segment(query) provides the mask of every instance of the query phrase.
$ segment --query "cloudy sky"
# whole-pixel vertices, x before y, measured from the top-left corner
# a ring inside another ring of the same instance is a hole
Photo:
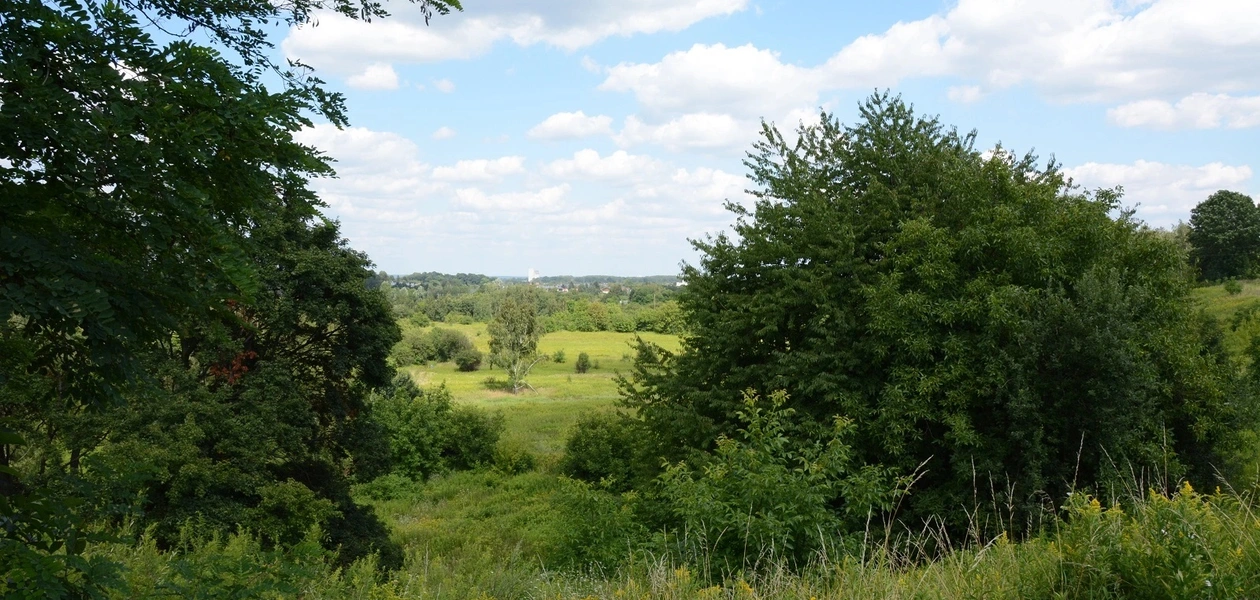
[[[531,267],[548,274],[668,275],[696,257],[687,240],[729,227],[724,200],[740,201],[748,184],[741,161],[764,118],[788,130],[826,110],[851,123],[858,102],[877,88],[891,88],[924,112],[980,134],[981,143],[1056,157],[1076,181],[1088,187],[1123,185],[1139,216],[1156,227],[1174,224],[1218,188],[1260,194],[1260,0],[903,0],[899,2],[731,0],[465,0],[464,12],[435,18],[428,27],[414,6],[394,0],[391,18],[366,24],[322,13],[317,25],[286,31],[277,51],[315,66],[321,76],[347,95],[352,127],[342,130],[319,124],[299,136],[336,159],[340,178],[316,183],[351,243],[392,274],[432,270],[521,276]]]

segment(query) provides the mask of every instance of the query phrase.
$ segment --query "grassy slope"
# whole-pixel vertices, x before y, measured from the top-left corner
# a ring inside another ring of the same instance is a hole
[[[561,349],[566,353],[565,363],[543,362],[536,365],[528,380],[535,389],[515,395],[502,389],[503,370],[487,368],[473,372],[459,372],[453,363],[442,363],[429,366],[415,366],[404,369],[421,386],[444,385],[451,390],[456,401],[503,412],[506,421],[505,442],[522,446],[545,459],[557,457],[568,429],[582,412],[609,408],[617,398],[615,374],[629,370],[633,353],[632,344],[637,336],[672,351],[678,350],[680,340],[675,336],[651,333],[583,332],[562,331],[544,335],[539,344],[540,352],[550,355]],[[483,352],[488,352],[489,340],[484,323],[467,325],[438,325],[466,333]],[[586,352],[599,367],[584,374],[574,373],[574,362],[580,352]]]
[[[1260,329],[1254,327],[1243,327],[1236,331],[1231,329],[1231,322],[1237,312],[1255,304],[1260,304],[1260,281],[1242,281],[1242,292],[1235,296],[1226,292],[1223,285],[1204,286],[1193,290],[1192,294],[1199,302],[1206,313],[1216,318],[1225,330],[1225,343],[1228,350],[1237,357],[1245,350],[1252,333],[1260,333]]]

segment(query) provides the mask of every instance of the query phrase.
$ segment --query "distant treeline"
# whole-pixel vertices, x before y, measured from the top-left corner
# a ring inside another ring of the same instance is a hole
[[[533,285],[539,290],[533,297],[537,303],[537,310],[547,331],[615,331],[624,332],[645,331],[676,334],[682,333],[682,317],[674,298],[679,290],[674,276],[630,277],[612,277],[596,276],[542,278],[531,284],[470,274],[419,273],[405,276],[392,276],[381,272],[368,283],[379,287],[388,299],[397,317],[423,326],[431,322],[466,323],[489,321],[507,289],[512,286]]]

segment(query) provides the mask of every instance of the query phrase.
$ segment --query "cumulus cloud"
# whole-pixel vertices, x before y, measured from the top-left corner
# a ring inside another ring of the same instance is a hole
[[[402,4],[391,7],[392,17],[368,24],[344,17],[332,11],[318,11],[314,17],[319,26],[293,27],[281,46],[287,56],[336,73],[352,73],[373,62],[425,63],[446,60],[471,58],[485,53],[497,42],[510,42],[520,46],[547,45],[571,51],[588,46],[608,37],[680,31],[702,20],[743,11],[749,0],[703,0],[682,3],[669,0],[592,0],[572,3],[512,0],[489,0],[478,4],[477,9],[436,18],[427,26],[418,7]]]
[[[530,138],[551,140],[566,139],[572,139],[596,135],[608,135],[612,133],[611,128],[612,118],[604,115],[588,116],[581,110],[574,112],[563,112],[554,114],[529,130],[527,134]]]
[[[362,73],[349,77],[346,84],[353,88],[369,90],[396,90],[399,86],[398,76],[390,64],[382,63],[375,63],[367,66]]]
[[[550,176],[563,179],[572,178],[581,178],[624,182],[642,179],[660,171],[663,166],[661,162],[649,156],[633,155],[620,149],[603,158],[595,149],[585,149],[575,152],[572,159],[558,159],[546,165],[543,172]]]
[[[739,114],[748,117],[781,112],[816,101],[822,82],[817,70],[782,64],[777,53],[757,48],[750,44],[730,48],[722,44],[696,44],[687,50],[670,53],[657,63],[621,63],[608,69],[606,78],[598,89],[633,93],[640,104],[649,111],[658,113],[685,111],[700,107],[709,112]]]
[[[1144,100],[1125,104],[1108,111],[1108,118],[1114,124],[1124,127],[1146,127],[1160,129],[1205,129],[1225,127],[1236,129],[1260,126],[1260,96],[1237,97],[1226,94],[1214,94],[1196,93],[1185,97],[1174,104],[1160,100]]]
[[[1169,226],[1180,220],[1188,220],[1191,209],[1213,192],[1223,189],[1245,192],[1253,177],[1253,169],[1247,165],[1229,165],[1217,162],[1199,166],[1171,164],[1140,160],[1129,164],[1102,163],[1090,162],[1063,171],[1076,182],[1087,188],[1123,186],[1125,192],[1123,202],[1129,206],[1137,205],[1137,216],[1155,226]]]
[[[620,146],[627,147],[645,143],[657,144],[673,152],[697,150],[731,151],[745,148],[758,132],[758,122],[753,120],[740,120],[728,114],[702,113],[689,113],[659,124],[650,124],[633,115],[626,118],[622,130],[613,137]]]
[[[713,168],[681,168],[661,160],[620,150],[605,155],[589,148],[546,163],[534,172],[520,156],[462,160],[437,166],[426,163],[417,144],[397,134],[357,127],[341,129],[321,124],[296,133],[300,142],[320,149],[337,161],[338,177],[313,181],[314,190],[329,204],[328,213],[342,222],[343,232],[355,247],[366,252],[383,268],[391,272],[428,269],[507,273],[533,266],[547,270],[551,264],[572,272],[600,272],[622,264],[651,273],[669,272],[692,251],[685,240],[728,227],[730,219],[722,207],[726,200],[745,202],[743,177]],[[462,250],[472,246],[480,249],[475,255]]]
[[[435,140],[444,140],[453,138],[458,134],[455,130],[446,126],[442,126],[433,132],[430,137]]]
[[[484,181],[495,181],[509,175],[524,173],[524,156],[506,156],[496,159],[461,160],[452,166],[437,167],[433,169],[432,175],[435,180],[459,182]]]
[[[1260,69],[1254,68],[1254,57],[1260,55],[1260,4],[1251,0],[1154,0],[1138,3],[1108,0],[1066,0],[1049,4],[1040,0],[960,0],[946,14],[895,24],[882,33],[863,36],[850,42],[821,64],[802,66],[783,62],[779,54],[752,46],[696,45],[687,50],[671,53],[654,63],[623,63],[609,68],[600,89],[632,93],[648,113],[716,112],[745,117],[775,114],[815,102],[823,91],[891,86],[910,77],[945,77],[964,81],[949,93],[955,101],[972,101],[991,91],[1026,83],[1056,101],[1118,102],[1199,92],[1221,94],[1260,89]]]
[[[464,188],[455,191],[455,206],[478,211],[527,212],[541,211],[546,212],[556,211],[562,207],[564,199],[570,188],[566,183],[536,191],[524,191],[489,194],[477,188]]]

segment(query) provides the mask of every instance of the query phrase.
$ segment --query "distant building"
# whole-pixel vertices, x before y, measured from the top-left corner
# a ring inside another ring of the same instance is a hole
[[[528,268],[527,279],[530,284],[541,277],[541,273],[535,269],[531,268],[529,270]]]
[[[687,282],[683,281],[676,281],[675,283],[675,287],[682,287],[687,285]]]

